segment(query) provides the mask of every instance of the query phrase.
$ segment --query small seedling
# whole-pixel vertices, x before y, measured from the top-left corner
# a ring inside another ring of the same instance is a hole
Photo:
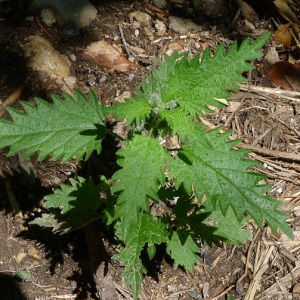
[[[123,274],[126,278],[126,283],[131,286],[134,299],[138,297],[139,286],[146,271],[140,256],[142,249],[146,250],[150,259],[154,257],[157,245],[165,244],[167,253],[174,261],[174,267],[182,266],[193,272],[194,264],[199,261],[200,243],[210,244],[224,242],[237,245],[251,238],[251,232],[242,228],[252,218],[260,228],[266,222],[275,233],[280,228],[288,237],[293,238],[292,232],[286,222],[288,215],[276,209],[280,202],[266,195],[269,185],[258,184],[266,176],[248,171],[259,162],[244,158],[250,151],[232,149],[239,141],[228,141],[229,133],[220,133],[220,128],[206,132],[203,124],[197,122],[197,115],[205,118],[205,112],[212,112],[208,107],[223,107],[231,95],[228,91],[239,88],[236,82],[247,81],[241,74],[254,68],[248,61],[261,57],[260,49],[269,38],[268,32],[251,43],[247,38],[239,47],[235,41],[226,53],[223,44],[218,47],[213,57],[207,48],[200,59],[200,54],[189,60],[188,53],[179,54],[175,52],[172,56],[164,55],[164,61],[158,61],[158,69],[154,68],[148,79],[143,81],[141,89],[137,89],[137,96],[111,107],[99,106],[97,96],[91,91],[89,101],[80,91],[75,90],[76,98],[64,93],[64,100],[53,95],[53,105],[36,97],[36,107],[22,101],[26,113],[8,107],[13,122],[0,120],[0,148],[10,146],[9,157],[25,149],[27,157],[38,151],[40,160],[51,154],[53,160],[62,157],[62,164],[75,156],[77,161],[89,158],[93,151],[101,152],[101,140],[108,134],[115,136],[105,125],[105,115],[113,114],[117,122],[126,119],[132,129],[123,147],[117,151],[119,168],[109,180],[101,176],[101,183],[96,186],[90,178],[70,179],[70,184],[63,184],[50,195],[46,196],[44,206],[49,211],[31,223],[54,228],[56,232],[65,233],[82,227],[89,222],[100,219],[114,230],[119,246],[119,253],[112,257],[124,264]],[[163,214],[154,213],[158,203],[163,203],[167,209]],[[176,139],[178,143],[172,146],[171,139]]]

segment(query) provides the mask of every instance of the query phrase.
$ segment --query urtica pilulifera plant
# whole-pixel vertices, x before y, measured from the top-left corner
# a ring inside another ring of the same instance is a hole
[[[96,95],[91,91],[89,100],[80,91],[75,90],[75,98],[66,93],[63,100],[53,95],[53,105],[36,97],[36,106],[22,101],[26,113],[8,107],[13,122],[0,120],[0,148],[10,146],[9,156],[26,149],[26,157],[38,152],[40,161],[49,155],[54,160],[62,157],[62,164],[76,155],[76,160],[87,160],[94,151],[101,152],[101,141],[108,134],[114,135],[105,124],[105,115],[112,114],[118,122],[125,118],[132,129],[122,148],[117,151],[119,169],[108,179],[101,176],[101,183],[97,185],[89,178],[70,179],[70,184],[63,184],[50,195],[46,196],[44,206],[48,211],[31,223],[53,228],[55,232],[65,233],[82,227],[87,223],[100,219],[113,230],[119,243],[119,253],[112,257],[124,264],[123,274],[126,278],[126,283],[131,286],[134,299],[138,297],[139,286],[146,271],[140,256],[142,249],[146,250],[150,259],[154,257],[157,245],[165,244],[167,253],[174,261],[174,267],[182,266],[192,272],[195,263],[199,261],[200,244],[242,243],[251,238],[250,231],[241,228],[251,219],[260,227],[266,222],[274,232],[280,229],[289,237],[293,238],[292,231],[286,223],[287,215],[277,209],[279,201],[267,196],[268,185],[258,183],[266,176],[248,170],[259,163],[245,157],[250,151],[232,149],[239,141],[228,141],[229,133],[219,133],[220,129],[207,131],[203,125],[197,121],[197,114],[204,117],[210,106],[223,107],[230,96],[229,90],[238,88],[236,82],[246,82],[241,73],[254,68],[248,61],[261,57],[260,49],[269,38],[268,32],[251,43],[247,38],[239,47],[235,41],[226,52],[222,43],[212,57],[209,49],[189,60],[188,53],[164,55],[164,61],[158,61],[158,66],[136,91],[137,96],[111,107],[99,104]],[[165,213],[157,214],[151,209],[161,203],[167,208]],[[174,137],[179,141],[176,146],[168,148],[164,145]]]

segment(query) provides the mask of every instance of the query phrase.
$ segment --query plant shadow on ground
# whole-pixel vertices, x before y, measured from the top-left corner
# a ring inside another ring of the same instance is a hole
[[[76,282],[76,287],[73,292],[78,296],[78,299],[88,299],[89,294],[92,298],[96,291],[91,272],[89,270],[89,257],[84,232],[80,230],[66,235],[55,234],[50,230],[34,225],[29,225],[27,229],[21,231],[17,230],[17,234],[14,233],[13,237],[23,241],[23,246],[26,250],[26,242],[36,245],[36,248],[41,249],[44,254],[43,260],[48,262],[43,271],[53,276],[59,276],[58,272],[59,266],[73,267],[72,275],[66,278],[71,281]],[[23,215],[37,215],[37,212],[33,213],[39,205],[39,201],[46,195],[52,193],[51,189],[41,186],[39,178],[35,178],[35,184],[31,185],[27,182],[24,175],[16,170],[11,171],[9,174],[4,172],[5,177],[0,183],[0,195],[2,194],[0,206],[1,211],[5,211],[5,218],[10,218],[9,216],[13,214],[10,196],[6,195],[7,190],[6,182],[9,182],[11,189],[10,193],[14,196],[17,203]],[[27,299],[19,290],[17,287],[20,281],[16,275],[12,276],[0,273],[0,278],[1,282],[0,289],[1,295],[5,295],[4,299],[20,300]],[[22,219],[21,224],[26,226],[31,217],[27,220]],[[14,262],[14,270],[19,267]],[[39,276],[39,280],[47,281]],[[1,254],[1,258],[8,259]],[[14,156],[10,160],[14,161]],[[66,257],[71,258],[66,261]],[[97,299],[95,296],[91,299]],[[16,253],[19,250],[15,249]]]
[[[28,225],[28,223],[44,211],[38,212],[41,200],[47,195],[53,193],[51,186],[45,188],[41,182],[42,178],[31,176],[31,182],[27,180],[18,163],[18,156],[8,157],[3,156],[0,162],[3,178],[0,183],[0,195],[3,195],[0,205],[0,209],[6,212],[6,216],[13,214],[5,182],[9,182],[11,187],[11,191],[23,215],[31,215],[22,222],[28,228],[14,235],[18,239],[31,242],[44,252],[44,259],[48,262],[44,272],[50,273],[50,277],[59,276],[57,270],[61,266],[65,266],[74,268],[71,275],[63,277],[72,282],[76,282],[75,286],[72,292],[77,295],[78,299],[97,299],[96,293],[97,293],[96,285],[93,278],[93,273],[103,262],[105,266],[104,271],[104,275],[106,275],[112,254],[108,254],[102,242],[102,235],[112,246],[115,242],[113,239],[113,233],[108,232],[104,226],[98,221],[94,222],[96,226],[98,241],[102,244],[101,251],[92,257],[90,251],[89,243],[86,230],[80,229],[65,235],[60,235],[53,232],[49,229],[34,225]],[[102,142],[103,151],[99,155],[95,153],[85,162],[82,162],[77,165],[77,170],[69,178],[80,176],[87,178],[91,177],[96,185],[99,183],[100,176],[104,175],[109,179],[117,167],[115,153],[118,148],[118,141],[114,138],[108,135]],[[34,166],[45,163],[44,161],[38,163],[36,154],[31,160]],[[8,284],[12,277],[7,276],[3,276],[3,285]],[[11,162],[10,166],[15,166],[14,169],[4,167],[6,159]],[[8,299],[26,299],[24,298],[5,298]],[[65,178],[63,182],[68,182]]]
[[[23,295],[19,287],[18,282],[19,280],[14,276],[9,275],[5,274],[0,274],[0,280],[1,282],[0,287],[0,291],[1,299],[18,300],[25,300],[29,299]]]
[[[77,295],[78,299],[88,299],[88,295],[93,299],[97,299],[95,296],[96,290],[91,273],[89,269],[89,257],[84,234],[81,230],[65,235],[59,235],[54,233],[47,229],[42,229],[38,226],[29,226],[27,231],[19,233],[17,237],[27,240],[33,241],[41,247],[45,253],[45,259],[51,264],[47,267],[51,276],[60,276],[57,273],[58,266],[63,266],[67,263],[65,257],[70,257],[74,263],[72,274],[65,279],[76,282],[76,286],[72,292]]]
[[[15,45],[11,45],[11,42],[8,41],[6,44],[0,44],[0,82],[3,90],[9,87],[16,88],[21,85],[23,85],[27,80],[28,71],[25,60],[22,54],[22,49]],[[16,48],[18,49],[15,52],[10,50]]]

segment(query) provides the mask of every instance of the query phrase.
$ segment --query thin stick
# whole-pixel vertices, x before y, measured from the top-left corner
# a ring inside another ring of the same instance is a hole
[[[291,160],[296,161],[300,161],[300,159],[299,154],[295,153],[288,153],[275,150],[268,149],[253,145],[241,143],[240,143],[235,146],[237,148],[248,149],[252,149],[254,152],[266,155],[271,156],[278,158],[282,158]]]
[[[243,91],[252,92],[256,92],[270,94],[281,96],[289,100],[300,102],[300,99],[292,98],[293,96],[296,97],[300,97],[300,92],[285,90],[278,88],[272,88],[256,86],[244,84],[239,83],[239,89]]]
[[[224,295],[234,287],[234,285],[232,285],[230,286],[218,295],[210,299],[212,300],[216,300],[223,296]]]
[[[20,86],[4,101],[0,107],[0,118],[5,112],[6,107],[13,104],[17,100],[18,100],[22,93],[24,87]]]
[[[62,296],[57,295],[55,296],[50,296],[50,298],[61,299],[73,299],[77,298],[77,295],[60,295]]]
[[[126,52],[128,56],[133,55],[128,46],[124,36],[122,28],[120,24],[118,24],[118,27],[120,32],[121,38],[125,48]]]
[[[237,280],[240,281],[246,276],[247,276],[248,270],[248,263],[249,263],[252,250],[253,247],[257,237],[261,230],[259,229],[258,229],[253,239],[250,244],[249,248],[248,249],[246,261],[245,265],[245,269],[244,274]]]
[[[38,26],[40,26],[40,27],[46,35],[50,38],[51,38],[51,36],[49,32],[47,30],[41,23],[38,18],[37,16],[36,19]]]
[[[147,8],[160,14],[167,17],[171,15],[170,14],[152,5],[148,3],[144,3]]]
[[[196,290],[196,291],[200,293],[200,290],[198,286],[195,282],[193,278],[191,273],[188,271],[187,272],[188,278],[189,278],[192,283],[192,284]]]

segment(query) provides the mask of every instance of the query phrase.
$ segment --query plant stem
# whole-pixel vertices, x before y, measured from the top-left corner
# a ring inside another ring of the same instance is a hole
[[[113,132],[109,130],[108,129],[107,133],[116,138],[122,141],[125,141],[125,139],[120,136],[117,134],[116,134]]]

